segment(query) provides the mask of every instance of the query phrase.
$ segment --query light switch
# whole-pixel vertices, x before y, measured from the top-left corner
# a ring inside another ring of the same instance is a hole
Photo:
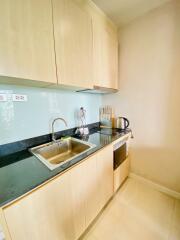
[[[12,95],[12,100],[15,102],[20,102],[27,101],[27,95],[15,94]]]

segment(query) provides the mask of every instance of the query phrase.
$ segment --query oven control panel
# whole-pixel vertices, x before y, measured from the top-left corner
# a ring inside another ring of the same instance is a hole
[[[115,151],[126,143],[128,142],[128,137],[122,140],[120,140],[120,141],[113,145],[113,150]],[[128,144],[127,145],[128,147]]]

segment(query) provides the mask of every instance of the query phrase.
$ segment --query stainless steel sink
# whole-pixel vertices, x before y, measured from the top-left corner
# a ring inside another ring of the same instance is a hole
[[[31,152],[42,162],[51,170],[52,170],[60,166],[66,162],[70,161],[76,157],[79,156],[84,153],[95,147],[95,145],[75,138],[69,137],[69,138],[61,140],[54,142],[52,142],[35,147],[30,149]]]

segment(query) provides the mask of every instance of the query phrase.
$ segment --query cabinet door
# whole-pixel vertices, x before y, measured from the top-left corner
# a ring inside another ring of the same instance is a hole
[[[98,21],[98,19],[94,19],[93,23],[94,43],[94,47],[93,51],[94,55],[94,85],[105,87],[109,88],[118,89],[118,42],[117,33],[111,26],[108,22],[109,21],[105,22]]]
[[[100,204],[100,208],[101,210],[112,196],[113,194],[113,146],[111,145],[104,148],[104,149],[97,153],[97,166],[99,178],[99,192]]]
[[[71,200],[71,195],[69,178],[69,174],[66,173],[42,187],[31,193],[8,207],[4,209],[4,213],[9,230],[12,240],[41,240],[39,239],[48,240],[52,239],[55,240],[75,240],[72,215]]]
[[[56,76],[54,46],[53,33],[52,12],[51,0],[0,0],[0,75],[9,77],[22,78],[21,84],[26,84],[27,81],[23,79],[35,80],[43,82],[53,83],[57,83]],[[17,81],[15,78],[10,81]]]
[[[125,180],[128,177],[129,173],[130,162],[128,156],[125,161],[115,170],[114,175],[114,192],[116,192]]]
[[[80,2],[73,0],[53,0],[54,18],[55,42],[56,55],[57,65],[58,83],[64,85],[69,86],[73,86],[85,88],[92,88],[92,28],[91,19],[87,12],[83,8]]]
[[[86,196],[85,192],[86,190],[85,171],[85,163],[80,163],[80,164],[74,167],[70,170],[70,174],[71,194],[71,201],[72,207],[73,221],[75,237],[74,239],[78,239],[83,232],[84,232],[86,227],[85,220],[85,208]]]
[[[86,228],[89,226],[92,221],[93,221],[100,211],[100,207],[99,188],[99,178],[97,170],[97,156],[95,155],[91,157],[84,162],[84,172],[85,176],[84,180],[86,185],[85,186],[85,208],[86,224]]]

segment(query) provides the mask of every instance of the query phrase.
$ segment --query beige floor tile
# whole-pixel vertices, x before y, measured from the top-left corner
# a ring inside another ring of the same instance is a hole
[[[120,206],[119,207],[117,203],[112,205],[112,207],[108,210],[96,225],[96,226],[93,230],[93,234],[99,239],[113,239],[111,240],[122,239],[128,240],[132,239],[135,240],[135,239],[139,240],[140,239],[153,240],[157,239],[158,240],[163,240],[168,238],[160,231],[156,231],[158,230],[154,229],[154,225],[151,224],[147,221],[135,210],[129,209],[128,207],[124,206]]]
[[[96,240],[137,240],[168,240],[169,235],[170,231],[170,227],[175,230],[172,230],[172,240],[176,240],[175,236],[178,234],[177,228],[179,228],[179,225],[174,224],[179,221],[179,201],[176,205],[176,214],[173,215],[175,200],[168,196],[155,190],[141,182],[129,178],[126,182],[110,203],[98,220],[93,226],[90,231],[89,235],[93,234]],[[174,223],[173,227],[171,222],[173,218]]]
[[[152,228],[154,232],[156,232],[161,233],[161,234],[166,236],[168,235],[169,227],[171,223],[172,216],[174,205],[174,199],[149,187],[144,184],[140,182],[129,179],[130,184],[132,181],[135,186],[133,189],[128,189],[128,188],[119,194],[117,196],[117,200],[118,199],[120,203],[132,212],[142,221]]]
[[[95,237],[93,234],[93,233],[89,234],[88,234],[82,239],[85,240],[99,240],[96,238]]]

